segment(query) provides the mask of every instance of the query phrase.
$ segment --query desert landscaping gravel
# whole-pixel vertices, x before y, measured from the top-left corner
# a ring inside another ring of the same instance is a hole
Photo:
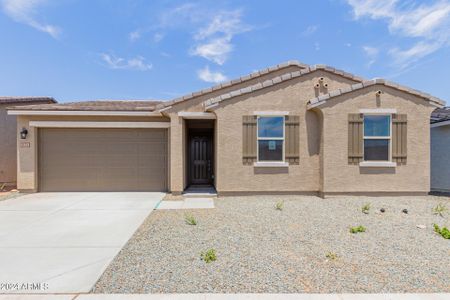
[[[432,224],[450,227],[448,211],[444,217],[433,215],[432,210],[440,202],[450,209],[450,198],[432,196],[418,197],[340,197],[325,199],[303,196],[253,196],[249,197],[228,197],[215,199],[215,209],[187,210],[161,210],[152,212],[140,228],[116,257],[97,283],[93,293],[253,293],[339,293],[368,292],[375,293],[398,292],[422,293],[427,292],[450,292],[450,241],[434,233]],[[200,259],[200,253],[211,248],[216,250],[217,260],[207,264]],[[186,213],[192,214],[199,223],[195,226],[186,224],[184,218]],[[364,233],[350,234],[349,227],[363,225],[366,229]],[[361,206],[370,202],[369,214],[361,213]],[[279,201],[284,201],[283,211],[275,210],[275,204]],[[335,260],[325,257],[330,252],[338,255]],[[406,207],[408,214],[402,212]]]

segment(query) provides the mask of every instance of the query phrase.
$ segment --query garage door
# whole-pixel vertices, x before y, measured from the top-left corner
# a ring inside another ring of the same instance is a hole
[[[167,129],[65,129],[41,128],[39,132],[39,191],[167,191]]]

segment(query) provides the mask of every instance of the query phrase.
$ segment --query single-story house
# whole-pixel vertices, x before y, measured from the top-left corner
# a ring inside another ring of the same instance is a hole
[[[436,109],[432,114],[431,123],[431,191],[440,192],[450,193],[450,107],[440,109]]]
[[[25,191],[166,191],[179,195],[190,186],[214,186],[219,195],[246,194],[318,194],[322,196],[340,194],[427,194],[430,190],[430,116],[432,111],[445,105],[443,101],[428,94],[381,79],[366,80],[346,72],[324,65],[309,66],[295,61],[291,61],[166,102],[144,101],[107,101],[38,105],[12,108],[8,113],[18,116],[18,189]],[[24,128],[29,132],[25,137],[19,134]]]
[[[17,129],[16,117],[12,115],[8,115],[6,108],[9,106],[18,106],[36,104],[57,103],[53,98],[45,97],[0,97],[0,187],[4,185],[9,186],[16,186],[17,166],[17,148],[16,127]]]

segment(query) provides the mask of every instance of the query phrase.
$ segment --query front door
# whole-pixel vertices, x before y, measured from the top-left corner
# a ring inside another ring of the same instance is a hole
[[[211,136],[199,135],[192,135],[190,141],[190,149],[189,153],[190,159],[190,184],[212,184],[213,173],[212,150],[212,140]]]

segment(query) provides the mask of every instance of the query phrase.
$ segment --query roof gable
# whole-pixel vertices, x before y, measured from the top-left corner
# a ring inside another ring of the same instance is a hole
[[[229,92],[206,100],[203,104],[206,110],[217,105],[221,102],[235,97],[253,92],[262,89],[276,85],[286,81],[290,80],[318,71],[323,71],[343,77],[352,80],[356,82],[362,82],[364,79],[360,77],[344,71],[329,66],[323,65],[315,65],[303,69],[299,71],[289,72],[257,84],[240,89]]]
[[[204,95],[223,89],[249,81],[253,79],[258,78],[277,71],[290,67],[295,66],[301,69],[305,69],[309,68],[309,66],[298,61],[294,60],[283,63],[254,72],[245,76],[222,83],[212,87],[206,88],[202,90],[188,94],[178,98],[168,101],[163,102],[157,106],[157,109],[163,109],[170,106]]]
[[[310,109],[323,105],[338,96],[343,95],[350,93],[354,91],[361,90],[371,86],[377,85],[377,84],[386,86],[397,90],[406,93],[423,98],[424,100],[437,107],[443,107],[445,103],[444,101],[427,93],[422,92],[405,86],[400,85],[396,83],[382,79],[371,79],[373,80],[366,81],[352,85],[348,87],[335,90],[328,93],[312,99],[308,101],[308,109]]]

